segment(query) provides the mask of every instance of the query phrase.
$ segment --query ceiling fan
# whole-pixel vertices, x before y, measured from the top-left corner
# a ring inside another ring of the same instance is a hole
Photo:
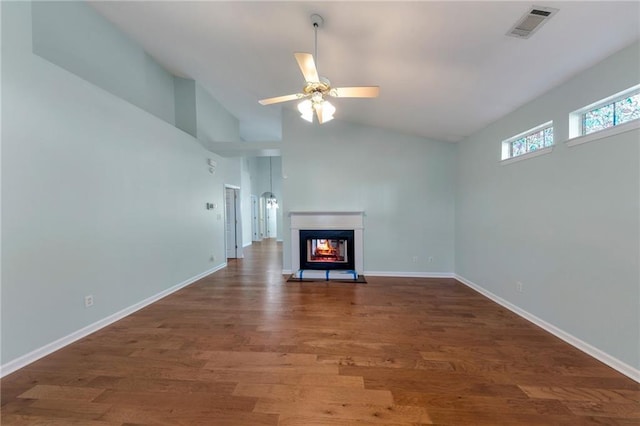
[[[260,105],[267,105],[289,101],[302,99],[298,106],[301,117],[309,122],[313,122],[314,111],[320,124],[330,121],[335,113],[335,107],[325,98],[329,97],[344,98],[376,98],[379,94],[379,86],[342,87],[333,89],[328,79],[319,76],[314,58],[317,58],[317,31],[323,24],[323,17],[314,13],[311,17],[315,35],[315,56],[308,53],[293,53],[306,82],[301,93],[275,97],[259,100]]]

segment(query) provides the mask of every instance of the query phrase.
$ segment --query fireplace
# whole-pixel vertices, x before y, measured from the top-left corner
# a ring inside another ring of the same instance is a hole
[[[354,247],[354,230],[300,230],[299,235],[300,269],[327,270],[355,270]]]
[[[345,270],[356,275],[361,274],[364,269],[363,248],[364,212],[360,211],[289,211],[291,233],[290,260],[291,269],[282,271],[302,277],[327,277],[341,276]],[[314,255],[309,254],[310,246],[312,251],[320,246],[321,250]],[[313,241],[309,243],[309,239],[316,240],[315,245]],[[302,256],[302,250],[307,250]]]

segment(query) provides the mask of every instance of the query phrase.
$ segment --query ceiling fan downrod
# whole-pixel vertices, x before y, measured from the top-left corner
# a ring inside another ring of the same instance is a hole
[[[324,21],[324,20],[320,15],[316,14],[312,14],[310,18],[313,26],[314,28],[314,54],[316,69],[318,68],[318,64],[317,43],[318,38],[317,36],[319,27],[320,28],[322,28]]]

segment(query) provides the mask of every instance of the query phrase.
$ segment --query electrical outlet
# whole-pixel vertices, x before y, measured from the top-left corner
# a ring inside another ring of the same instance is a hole
[[[216,257],[215,255],[211,255],[210,260],[211,262],[215,262],[216,261]]]
[[[89,296],[85,296],[84,301],[85,307],[88,307],[86,308],[93,306],[94,302],[94,299],[92,295],[87,295]]]
[[[517,292],[522,293],[523,293],[524,289],[524,287],[523,283],[518,281],[517,283],[516,281],[516,288]]]
[[[434,259],[431,255],[429,258],[428,256],[428,263],[432,263]]]
[[[412,260],[414,263],[418,261],[418,256],[413,256]]]

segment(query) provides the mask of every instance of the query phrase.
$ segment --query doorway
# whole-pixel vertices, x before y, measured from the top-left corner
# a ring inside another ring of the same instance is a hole
[[[227,185],[225,185],[225,234],[226,256],[227,259],[231,259],[242,258],[242,229],[240,209],[240,205],[239,188]]]
[[[258,197],[254,195],[251,195],[251,213],[252,237],[252,241],[260,241],[261,239],[260,229],[259,222],[259,214]]]

